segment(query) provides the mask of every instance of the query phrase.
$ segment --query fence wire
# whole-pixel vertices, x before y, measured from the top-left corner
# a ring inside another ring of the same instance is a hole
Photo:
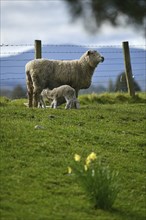
[[[93,77],[92,82],[92,86],[97,87],[104,87],[105,90],[108,90],[112,82],[115,88],[115,83],[119,75],[125,70],[124,66],[124,62],[122,49],[122,45],[62,45],[42,44],[42,58],[53,59],[66,60],[79,59],[83,53],[89,49],[98,50],[105,58],[105,62],[99,65],[95,71]],[[28,61],[34,59],[35,53],[33,44],[20,44],[16,45],[10,44],[0,44],[1,52],[1,56],[0,63],[1,65],[0,78],[1,89],[7,88],[11,88],[17,85],[21,85],[21,86],[25,87],[25,66]],[[142,90],[146,90],[146,49],[145,45],[130,45],[130,52],[132,67],[133,76],[134,78],[140,86]]]

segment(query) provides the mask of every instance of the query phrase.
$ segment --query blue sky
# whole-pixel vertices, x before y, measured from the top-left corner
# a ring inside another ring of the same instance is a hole
[[[94,35],[92,35],[87,32],[82,24],[82,20],[80,19],[73,23],[71,21],[71,17],[68,8],[66,4],[63,0],[46,0],[48,1],[40,0],[1,0],[1,44],[33,44],[35,39],[39,39],[42,40],[43,44],[87,44],[110,45],[121,45],[122,41],[129,41],[131,45],[145,45],[145,40],[141,33],[129,27],[123,28],[121,27],[115,28],[112,27],[108,24],[106,22],[100,31]]]

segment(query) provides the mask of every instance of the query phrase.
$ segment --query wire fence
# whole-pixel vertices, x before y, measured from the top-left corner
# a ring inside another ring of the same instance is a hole
[[[92,80],[92,85],[89,91],[93,92],[93,86],[95,91],[108,91],[112,90],[115,91],[116,87],[116,82],[120,74],[124,72],[124,61],[123,56],[122,45],[60,45],[42,44],[42,56],[43,58],[59,60],[66,60],[79,59],[84,52],[88,50],[96,50],[100,52],[104,56],[105,60],[103,64],[99,64],[94,73]],[[12,90],[15,86],[20,85],[25,88],[25,67],[26,63],[34,58],[35,54],[34,45],[30,44],[9,45],[3,44],[0,45],[1,49],[1,54],[0,65],[1,63],[0,79],[1,89],[10,89]],[[130,45],[130,52],[132,68],[132,71],[134,79],[137,83],[142,91],[146,91],[146,50],[145,45]]]

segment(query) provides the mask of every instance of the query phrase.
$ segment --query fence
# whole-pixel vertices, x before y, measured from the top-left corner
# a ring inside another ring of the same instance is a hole
[[[135,81],[139,84],[142,90],[146,89],[145,80],[146,65],[145,62],[146,54],[145,45],[140,45],[144,48],[140,49],[137,49],[137,45],[130,45],[130,57],[127,51],[128,49],[128,43],[126,43],[126,50],[123,42],[123,48],[122,50],[122,45],[67,45],[57,45],[45,44],[41,46],[41,44],[39,41],[39,47],[37,41],[35,41],[35,46],[30,44],[14,45],[1,45],[1,89],[11,89],[18,85],[25,86],[25,64],[32,59],[41,57],[45,58],[66,60],[77,59],[86,51],[90,49],[98,50],[105,58],[105,62],[99,65],[95,72],[93,76],[92,83],[92,88],[96,89],[96,91],[115,91],[117,77],[123,72],[130,73],[130,78],[128,74],[127,76],[128,86],[130,95],[134,95],[133,86],[131,90],[131,81],[133,84],[133,76]],[[123,51],[124,49],[124,57],[123,55]]]

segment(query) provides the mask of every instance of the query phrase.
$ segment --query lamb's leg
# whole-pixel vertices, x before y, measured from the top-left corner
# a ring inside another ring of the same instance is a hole
[[[38,103],[38,108],[42,108],[42,104],[40,100]]]
[[[78,100],[76,98],[75,103],[75,108],[78,109],[80,108],[80,104]]]
[[[54,107],[53,105],[54,109],[57,109],[57,100],[55,98],[53,101],[54,103]]]
[[[56,109],[57,107],[57,101],[58,100],[54,99],[51,104],[51,108],[52,108]]]
[[[41,100],[43,108],[46,108],[46,104],[44,100],[43,96],[41,96]]]
[[[72,100],[70,98],[66,97],[65,96],[66,104],[65,109],[67,109],[71,108],[71,106]]]
[[[42,99],[42,104],[43,108],[46,108],[46,105],[44,99]]]
[[[53,108],[54,106],[54,101],[52,101],[50,107]]]
[[[40,108],[46,108],[46,104],[45,103],[42,95],[40,95],[40,98],[38,106]]]

